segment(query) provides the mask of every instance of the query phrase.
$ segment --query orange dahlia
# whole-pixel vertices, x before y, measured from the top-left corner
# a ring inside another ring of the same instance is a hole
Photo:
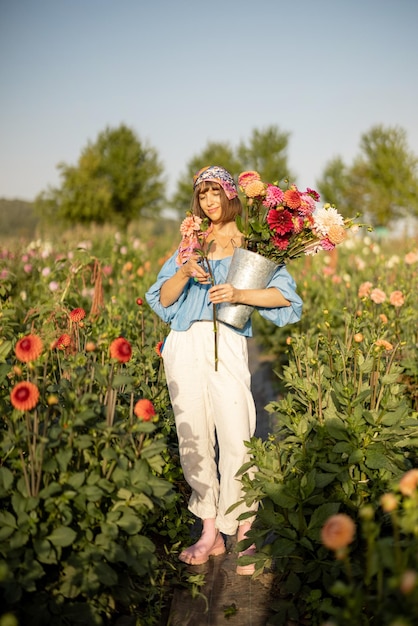
[[[132,355],[132,348],[130,343],[123,337],[119,337],[113,341],[110,346],[110,353],[111,357],[117,359],[121,363],[128,362]]]
[[[336,245],[340,244],[345,240],[347,236],[346,231],[343,226],[334,224],[335,225],[331,225],[328,231],[327,237],[332,243]]]
[[[15,350],[16,357],[23,362],[28,362],[36,360],[40,355],[42,353],[43,345],[42,341],[39,336],[30,334],[22,338],[16,343]]]
[[[134,414],[140,419],[144,421],[151,421],[156,414],[155,409],[151,401],[147,399],[139,399],[135,405],[134,410]]]
[[[71,338],[68,334],[64,333],[58,338],[53,347],[55,348],[62,349],[62,350],[69,346],[71,343]]]
[[[10,397],[11,403],[13,407],[21,411],[31,410],[35,407],[39,399],[39,391],[36,385],[28,381],[24,381],[16,384],[14,388],[12,389]]]
[[[391,343],[384,339],[379,339],[375,341],[375,346],[376,344],[377,348],[382,348],[387,351],[389,351],[393,349],[393,345]]]
[[[155,347],[155,351],[160,358],[162,355],[162,348],[164,343],[163,341],[159,341],[156,345]]]
[[[301,199],[299,191],[296,188],[292,187],[284,192],[284,204],[288,206],[289,208],[296,209],[300,207],[301,205]]]
[[[77,323],[84,319],[86,315],[85,309],[81,308],[74,308],[70,313],[70,317],[71,321]]]
[[[418,468],[413,468],[415,469],[408,470],[402,477],[399,482],[399,489],[404,496],[412,496],[418,488]]]
[[[266,185],[260,180],[253,180],[248,183],[245,188],[245,195],[249,198],[256,198],[260,196],[264,196],[266,191]]]
[[[348,546],[354,539],[356,528],[355,524],[351,517],[343,513],[333,515],[328,519],[322,528],[321,533],[321,539],[324,546],[331,550],[337,551]]]
[[[248,184],[253,181],[258,180],[259,181],[261,177],[259,173],[255,171],[245,171],[240,174],[238,178],[238,183],[240,187],[244,190],[245,190]]]

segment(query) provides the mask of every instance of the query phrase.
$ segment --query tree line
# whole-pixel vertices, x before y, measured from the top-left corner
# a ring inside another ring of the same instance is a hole
[[[39,194],[34,203],[34,213],[43,224],[114,223],[123,227],[143,216],[158,215],[164,208],[171,207],[181,218],[189,207],[191,182],[194,174],[204,165],[220,164],[236,175],[243,170],[257,170],[264,180],[284,186],[286,181],[298,183],[288,164],[288,150],[290,134],[273,125],[262,129],[254,129],[248,139],[234,146],[226,142],[208,142],[201,152],[190,158],[171,198],[167,198],[164,169],[156,149],[145,142],[128,126],[122,124],[115,128],[108,127],[84,147],[75,166],[64,163],[58,164],[61,183],[58,187],[50,187]],[[340,156],[334,157],[326,164],[321,177],[315,183],[323,201],[335,204],[340,212],[347,217],[359,213],[373,226],[387,226],[403,216],[418,216],[418,158],[409,147],[405,130],[399,127],[385,127],[378,124],[360,137],[358,154],[351,163],[345,163]]]

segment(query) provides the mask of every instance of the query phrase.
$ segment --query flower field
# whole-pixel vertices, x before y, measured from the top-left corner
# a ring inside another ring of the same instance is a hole
[[[73,233],[29,243],[4,242],[0,256],[0,409],[1,413],[0,512],[0,584],[3,612],[17,624],[113,624],[120,615],[137,615],[141,625],[158,624],[172,586],[188,582],[183,566],[174,560],[178,546],[188,535],[185,488],[178,462],[172,414],[158,350],[169,329],[151,313],[143,297],[165,258],[178,242],[178,225],[161,232],[151,223],[140,231],[123,235],[110,229]],[[349,239],[332,252],[298,259],[289,266],[305,304],[301,323],[283,329],[273,328],[254,315],[256,334],[280,376],[281,399],[268,405],[278,425],[267,441],[249,441],[257,468],[255,475],[241,469],[247,499],[261,502],[252,537],[258,545],[257,570],[272,566],[277,575],[276,612],[271,624],[286,624],[289,619],[309,624],[414,624],[418,619],[418,489],[414,468],[418,467],[417,330],[418,251],[416,241],[378,242],[363,233]],[[327,522],[336,538],[323,538]],[[337,527],[348,516],[350,528]]]

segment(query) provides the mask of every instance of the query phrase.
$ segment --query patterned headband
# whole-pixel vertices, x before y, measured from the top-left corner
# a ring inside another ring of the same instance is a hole
[[[206,181],[210,181],[218,183],[223,189],[228,199],[230,200],[238,196],[238,192],[234,180],[227,170],[219,166],[209,166],[198,171],[193,180],[194,182],[193,188],[195,189],[199,184]]]

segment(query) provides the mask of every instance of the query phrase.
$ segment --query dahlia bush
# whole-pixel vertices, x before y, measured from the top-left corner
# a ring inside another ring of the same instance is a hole
[[[368,237],[340,246],[338,256],[319,256],[292,267],[304,304],[305,312],[300,323],[286,329],[271,329],[256,317],[259,336],[276,361],[272,365],[280,375],[279,395],[267,407],[275,427],[267,442],[255,438],[248,444],[254,461],[242,469],[247,504],[258,501],[260,506],[250,539],[257,544],[256,571],[261,574],[267,566],[275,571],[280,593],[272,605],[277,612],[269,624],[286,624],[289,619],[312,625],[333,624],[340,626],[377,623],[390,626],[400,623],[411,626],[418,621],[417,521],[418,423],[417,389],[418,385],[416,312],[418,307],[418,254],[415,241],[403,242],[396,247],[405,251],[401,255],[385,252],[384,245]]]
[[[172,416],[157,347],[167,331],[146,308],[141,297],[152,280],[151,261],[157,268],[160,261],[140,239],[129,239],[111,233],[105,247],[103,237],[57,248],[43,242],[2,249],[0,261],[1,282],[0,319],[0,453],[0,592],[2,613],[14,614],[21,624],[105,624],[120,615],[140,614],[144,624],[155,624],[167,600],[167,584],[181,573],[169,564],[171,547],[188,529],[178,491],[173,484],[182,479],[173,458]]]

